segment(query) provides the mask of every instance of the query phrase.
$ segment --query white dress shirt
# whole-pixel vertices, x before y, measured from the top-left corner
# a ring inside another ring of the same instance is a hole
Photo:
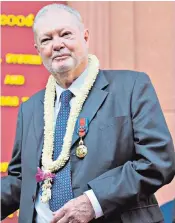
[[[52,212],[49,207],[49,204],[47,203],[42,203],[41,200],[41,196],[38,192],[35,204],[36,213],[36,223],[48,223],[52,220],[53,216]],[[73,103],[76,96],[78,95],[80,87],[82,86],[87,75],[87,68],[72,84],[68,89],[72,92],[75,97],[72,98],[70,102],[70,106],[72,106]],[[92,189],[85,192],[84,192],[88,197],[94,209],[95,213],[95,217],[98,218],[102,216],[103,214],[103,212],[99,203]],[[61,104],[60,100],[60,96],[63,91],[68,90],[61,88],[57,83],[56,89],[56,93],[57,97],[56,98],[54,116],[54,123],[53,123],[55,126],[57,116],[60,109]]]

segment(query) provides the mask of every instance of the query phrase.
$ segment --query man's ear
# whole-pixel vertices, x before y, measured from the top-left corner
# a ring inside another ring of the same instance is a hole
[[[86,29],[84,31],[84,39],[86,43],[86,44],[89,48],[89,31],[90,30]]]
[[[37,52],[40,56],[40,52],[38,47],[36,43],[35,42],[34,46],[37,51]]]

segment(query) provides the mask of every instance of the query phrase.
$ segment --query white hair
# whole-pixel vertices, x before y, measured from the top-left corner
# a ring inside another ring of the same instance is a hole
[[[63,10],[64,10],[68,12],[74,16],[75,16],[75,17],[79,23],[81,27],[83,27],[83,23],[82,18],[80,14],[77,10],[74,9],[69,6],[63,4],[59,4],[55,3],[54,4],[50,4],[45,6],[39,10],[35,17],[33,25],[33,30],[35,33],[36,29],[36,23],[38,20],[40,18],[45,15],[48,11],[53,10],[58,10],[56,9]]]

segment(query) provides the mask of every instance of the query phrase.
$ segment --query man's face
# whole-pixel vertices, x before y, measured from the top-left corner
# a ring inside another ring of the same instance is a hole
[[[69,71],[74,70],[83,64],[86,59],[87,61],[88,49],[88,31],[80,28],[80,24],[78,20],[71,14],[63,10],[58,10],[56,11],[51,11],[45,14],[44,16],[40,17],[36,23],[36,31],[35,36],[36,42],[35,46],[37,49],[43,61],[44,66],[48,69],[49,72],[56,76],[60,75],[61,73],[65,73]]]

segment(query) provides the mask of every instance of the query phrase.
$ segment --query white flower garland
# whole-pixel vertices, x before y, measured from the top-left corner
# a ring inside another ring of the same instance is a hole
[[[48,80],[46,87],[44,105],[44,124],[45,122],[44,131],[44,143],[42,155],[42,170],[46,173],[53,173],[57,171],[65,165],[68,160],[70,156],[70,150],[76,121],[82,109],[82,107],[95,81],[99,71],[99,61],[95,55],[88,55],[88,74],[78,96],[76,96],[75,100],[71,108],[70,113],[67,124],[66,133],[64,139],[61,153],[55,161],[52,160],[54,144],[54,128],[53,124],[54,120],[54,104],[56,88],[56,82],[55,78],[51,75]],[[48,202],[51,197],[51,191],[52,183],[51,185],[52,178],[46,178],[42,186],[42,194],[41,198],[42,202]]]

